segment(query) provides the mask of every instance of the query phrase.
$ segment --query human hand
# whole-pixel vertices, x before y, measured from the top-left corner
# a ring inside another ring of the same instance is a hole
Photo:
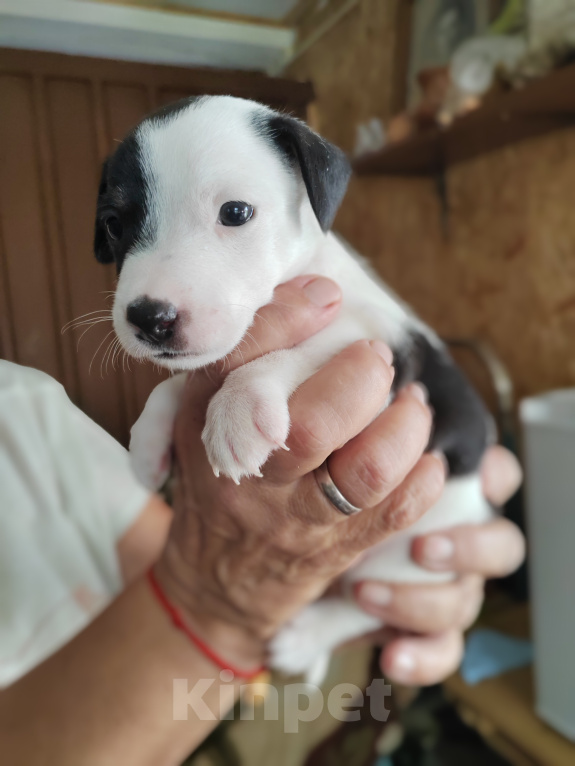
[[[485,524],[462,526],[416,538],[412,545],[412,557],[420,565],[433,571],[454,571],[460,576],[451,583],[423,585],[362,582],[355,587],[357,602],[368,612],[381,618],[392,631],[387,630],[380,662],[385,677],[405,684],[426,685],[440,682],[459,666],[463,650],[463,632],[473,624],[482,606],[485,578],[507,576],[522,563],[525,553],[525,540],[519,529],[507,519],[499,518]],[[486,453],[481,469],[484,491],[487,498],[496,505],[502,505],[517,489],[521,481],[521,470],[515,457],[501,446],[495,446]]]
[[[252,667],[262,659],[266,643],[279,627],[306,604],[318,597],[333,578],[347,568],[362,551],[419,518],[440,497],[445,473],[440,457],[422,454],[430,436],[431,416],[419,386],[409,386],[378,416],[388,397],[393,378],[390,349],[378,342],[361,341],[345,349],[303,384],[290,399],[291,428],[287,443],[291,451],[275,451],[263,469],[263,478],[243,479],[239,487],[225,477],[215,479],[200,439],[208,403],[230,370],[274,349],[292,347],[327,324],[338,313],[340,289],[329,280],[300,277],[277,289],[272,303],[260,310],[245,342],[223,362],[190,375],[175,430],[174,441],[177,466],[173,522],[165,549],[156,567],[156,576],[200,636],[237,664]],[[319,489],[313,471],[330,455],[330,473],[351,503],[369,509],[350,519],[338,513]],[[316,298],[306,298],[305,288],[315,290]]]

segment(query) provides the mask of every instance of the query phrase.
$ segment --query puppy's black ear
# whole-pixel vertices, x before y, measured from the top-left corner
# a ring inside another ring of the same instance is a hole
[[[281,115],[277,115],[268,120],[268,128],[270,137],[282,152],[291,160],[297,162],[314,212],[323,231],[329,230],[345,194],[351,173],[351,167],[344,152],[318,135],[302,122],[294,118]]]
[[[94,251],[96,259],[102,263],[112,263],[114,260],[114,256],[110,247],[104,224],[99,214],[100,209],[104,198],[107,192],[108,160],[105,160],[103,164],[98,194],[96,219],[94,241]]]

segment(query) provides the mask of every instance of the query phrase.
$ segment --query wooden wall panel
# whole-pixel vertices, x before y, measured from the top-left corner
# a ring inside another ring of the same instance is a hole
[[[10,305],[12,325],[15,340],[14,352],[22,364],[39,366],[53,376],[61,378],[63,372],[57,336],[57,322],[53,302],[53,277],[49,249],[46,242],[46,227],[41,192],[37,138],[35,134],[36,114],[34,102],[33,78],[28,75],[4,75],[0,73],[0,104],[10,104],[10,109],[1,109],[0,130],[0,212],[6,284],[11,296]]]
[[[129,426],[139,414],[151,389],[164,375],[150,366],[132,363],[130,371],[121,361],[115,368],[106,349],[113,338],[111,321],[102,321],[91,328],[86,323],[62,335],[61,330],[69,322],[84,315],[105,319],[115,281],[114,267],[98,265],[92,253],[93,224],[101,163],[125,133],[153,108],[177,98],[206,93],[227,93],[252,97],[302,115],[313,94],[311,86],[250,73],[155,66],[24,51],[0,50],[0,277],[1,324],[0,351],[1,357],[42,369],[62,381],[74,402],[126,444]]]
[[[371,261],[386,282],[405,299],[411,301],[416,294],[415,309],[426,319],[436,318],[438,312],[448,315],[449,306],[437,304],[436,296],[443,291],[448,297],[451,284],[445,282],[447,268],[442,268],[446,255],[443,245],[440,204],[433,181],[416,179],[382,179],[376,178],[353,179],[336,222],[336,229]]]
[[[314,105],[314,114],[317,118],[316,130],[348,152],[354,148],[356,124],[374,117],[388,118],[397,106],[404,92],[396,77],[405,66],[404,35],[404,18],[412,0],[361,0],[358,4],[321,38],[288,67],[287,75],[303,81],[310,79],[313,83],[317,99]]]
[[[2,229],[0,225],[0,358],[14,359],[16,354],[16,338],[13,325],[14,319],[14,314],[12,308],[12,304],[8,281],[8,268],[3,240]]]
[[[551,388],[575,385],[575,221],[572,210],[572,190],[575,183],[575,129],[538,138],[455,167],[448,173],[447,184],[450,222],[448,246],[465,292],[459,294],[453,319],[473,332],[486,336],[510,368],[521,397]]]
[[[99,181],[99,157],[95,127],[94,103],[90,81],[56,80],[46,83],[56,174],[56,195],[59,202],[59,214],[65,270],[58,278],[65,280],[69,296],[70,319],[102,309],[110,305],[106,300],[110,285],[106,272],[110,270],[97,263],[90,253],[93,236],[93,221],[86,213],[95,210],[95,194]],[[118,439],[126,432],[120,373],[105,367],[107,350],[115,337],[109,320],[84,333],[85,326],[73,332],[77,342],[77,363],[80,385],[78,403]]]
[[[368,257],[387,282],[443,335],[475,337],[487,340],[510,371],[519,398],[554,388],[575,386],[575,219],[572,212],[572,190],[575,179],[575,129],[531,140],[460,165],[447,172],[445,210],[432,179],[355,178],[336,222],[337,229]]]
[[[428,322],[446,336],[473,336],[487,340],[510,371],[519,397],[558,387],[575,386],[575,217],[573,213],[573,188],[575,184],[575,130],[569,129],[533,139],[452,167],[443,179],[411,179],[385,177],[357,178],[352,183],[335,226],[361,252],[368,256],[385,280]],[[397,102],[392,96],[396,73],[396,52],[400,49],[397,0],[360,0],[359,5],[289,67],[289,75],[311,79],[319,96],[314,112],[319,130],[348,151],[352,148],[357,124],[373,116],[389,117]]]

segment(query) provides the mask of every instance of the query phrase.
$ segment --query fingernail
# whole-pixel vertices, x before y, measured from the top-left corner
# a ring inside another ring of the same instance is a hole
[[[363,602],[371,604],[377,607],[388,606],[392,599],[392,590],[388,587],[382,584],[374,583],[367,583],[361,588],[360,597]]]
[[[391,366],[393,361],[393,355],[392,351],[387,344],[379,340],[371,340],[370,343],[371,347],[382,357],[387,364]]]
[[[415,398],[419,400],[422,404],[427,404],[429,397],[427,388],[423,384],[419,382],[415,382],[406,387],[406,391],[407,391]]]
[[[433,535],[426,538],[423,548],[423,555],[424,563],[429,564],[445,564],[450,562],[454,554],[455,546],[451,539],[442,535]]]
[[[319,307],[326,307],[334,303],[340,299],[341,295],[341,291],[338,285],[332,281],[322,277],[318,277],[309,282],[303,287],[303,291],[310,302]]]
[[[416,662],[414,657],[408,650],[402,650],[393,657],[392,667],[393,679],[398,681],[408,683],[412,680],[414,672],[416,668]]]

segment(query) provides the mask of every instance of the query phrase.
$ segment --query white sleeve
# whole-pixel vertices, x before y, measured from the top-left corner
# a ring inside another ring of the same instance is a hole
[[[91,621],[123,587],[116,547],[118,539],[143,509],[150,496],[133,475],[126,450],[71,403],[61,385],[42,373],[0,360],[0,687],[10,684],[69,640]]]
[[[87,459],[93,480],[93,486],[97,487],[99,507],[102,513],[108,517],[113,538],[117,541],[136,519],[150,498],[150,491],[140,484],[133,472],[127,450],[105,431],[81,411],[70,404],[67,414],[70,431],[81,443],[89,448]]]

